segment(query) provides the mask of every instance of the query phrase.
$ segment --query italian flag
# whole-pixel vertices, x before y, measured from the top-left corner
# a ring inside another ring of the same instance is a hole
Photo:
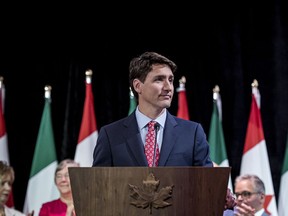
[[[91,81],[92,81],[92,71],[87,69],[86,74],[86,94],[85,99],[82,119],[78,141],[76,148],[74,160],[79,163],[81,167],[91,167],[93,162],[93,151],[96,145],[98,134],[96,123],[96,120],[94,106],[94,100]]]
[[[224,136],[222,125],[222,104],[221,97],[219,91],[220,91],[219,86],[216,85],[214,89],[213,90],[213,110],[211,118],[210,126],[209,135],[208,141],[210,146],[210,154],[211,160],[221,167],[229,167],[229,163],[226,150],[226,146]],[[231,179],[231,173],[229,176],[228,184],[228,188],[233,192],[232,180]]]
[[[282,216],[288,215],[288,134],[287,136],[286,147],[284,159],[281,176],[279,193],[278,206],[278,212],[280,216],[284,215]]]
[[[266,196],[264,206],[266,212],[274,216],[278,215],[277,211],[275,195],[273,185],[270,167],[268,155],[264,135],[260,110],[260,93],[258,89],[258,84],[255,79],[252,85],[252,100],[249,120],[246,135],[244,149],[241,163],[240,174],[254,174],[261,178],[265,185],[266,191]]]
[[[190,120],[189,115],[187,99],[186,94],[186,90],[185,86],[186,80],[184,76],[179,80],[179,87],[177,88],[178,96],[178,106],[177,117],[187,120]]]
[[[56,187],[54,179],[54,175],[57,165],[57,161],[54,138],[51,116],[51,110],[50,106],[51,102],[50,95],[51,91],[51,87],[47,86],[45,88],[45,103],[41,121],[34,153],[30,175],[26,195],[23,212],[27,214],[34,211],[34,215],[39,215],[39,211],[43,203],[50,201],[54,199],[59,198],[59,193]]]
[[[5,91],[5,87],[3,81],[3,77],[0,77],[0,160],[5,161],[8,163],[6,164],[10,164],[9,156],[8,145],[7,137],[5,120],[4,113],[4,107]],[[6,205],[9,207],[14,207],[14,205],[13,192],[11,192],[7,202]]]

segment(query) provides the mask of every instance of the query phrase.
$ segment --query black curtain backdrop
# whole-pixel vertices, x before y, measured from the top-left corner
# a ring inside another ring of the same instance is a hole
[[[275,191],[277,199],[286,140],[288,121],[288,87],[287,31],[288,27],[287,2],[278,0],[268,3],[263,2],[219,3],[199,3],[190,5],[168,4],[159,8],[148,3],[138,7],[120,10],[120,5],[113,4],[106,8],[107,13],[103,13],[102,8],[92,6],[84,8],[73,5],[58,7],[41,7],[37,10],[23,11],[14,8],[19,17],[8,22],[9,17],[4,17],[1,33],[0,52],[1,52],[0,73],[4,78],[6,90],[5,115],[10,157],[10,162],[16,173],[16,179],[13,188],[16,207],[22,211],[37,136],[44,105],[44,86],[48,84],[52,86],[52,108],[53,124],[58,160],[74,157],[85,98],[85,71],[88,67],[93,70],[93,90],[98,131],[103,125],[127,116],[129,106],[129,92],[128,69],[131,58],[145,51],[156,51],[174,60],[179,67],[175,79],[175,89],[179,85],[178,80],[184,75],[187,80],[186,87],[190,119],[201,123],[208,135],[212,110],[212,89],[216,84],[220,86],[223,106],[223,126],[229,163],[232,167],[232,176],[233,180],[239,173],[251,102],[251,84],[254,79],[258,79],[261,96],[261,113]],[[173,102],[169,111],[176,116],[178,99],[176,91]]]

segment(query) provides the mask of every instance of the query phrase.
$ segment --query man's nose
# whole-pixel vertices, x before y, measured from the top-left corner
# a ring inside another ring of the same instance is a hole
[[[173,87],[173,83],[170,82],[170,80],[166,80],[164,83],[164,89],[167,90],[171,90]]]

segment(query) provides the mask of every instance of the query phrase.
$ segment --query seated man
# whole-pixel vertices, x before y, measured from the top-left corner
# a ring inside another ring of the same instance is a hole
[[[265,216],[269,216],[269,214],[265,211],[264,207],[265,195],[265,187],[263,182],[258,176],[250,174],[245,174],[247,175],[242,175],[237,177],[235,180],[235,193],[237,200],[236,199],[237,205],[235,206],[235,210],[234,215],[239,216],[250,216],[254,215]]]

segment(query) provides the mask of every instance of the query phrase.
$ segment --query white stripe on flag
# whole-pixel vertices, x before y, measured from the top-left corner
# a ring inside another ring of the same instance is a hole
[[[93,152],[96,145],[96,143],[98,135],[98,131],[94,131],[94,132],[77,144],[75,156],[75,161],[79,162],[81,167],[91,167],[93,162]]]
[[[51,163],[51,164],[44,168],[38,173],[34,176],[29,179],[28,185],[28,189],[26,195],[24,207],[23,213],[33,212],[31,211],[34,210],[34,215],[39,215],[39,211],[43,203],[59,198],[60,195],[54,181],[54,174],[57,166],[57,162],[55,161]]]

